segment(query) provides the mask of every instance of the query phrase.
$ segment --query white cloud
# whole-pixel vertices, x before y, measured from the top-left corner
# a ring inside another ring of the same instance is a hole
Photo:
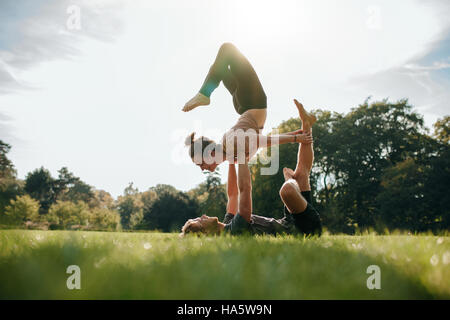
[[[121,6],[121,1],[94,2],[85,0],[39,1],[22,3],[12,0],[5,0],[0,3],[0,9],[1,15],[0,28],[5,30],[0,37],[0,83],[1,89],[0,94],[26,88],[21,82],[20,75],[22,71],[27,70],[41,63],[45,62],[72,58],[81,54],[79,47],[83,40],[87,38],[92,38],[103,41],[113,41],[121,30],[122,24],[118,16]],[[80,6],[83,24],[81,30],[68,30],[66,25],[70,15],[67,11],[68,6]]]
[[[438,70],[449,69],[450,67],[450,63],[439,61],[437,61],[432,64],[433,65],[426,66],[414,64],[405,64],[404,68],[414,71],[427,71]]]
[[[422,113],[429,113],[429,118],[432,122],[438,117],[448,114],[449,108],[448,102],[450,101],[449,83],[441,83],[434,80],[429,69],[415,69],[403,67],[390,69],[382,72],[353,79],[351,84],[363,88],[372,95],[374,99],[390,98],[392,100],[396,100],[406,98]]]

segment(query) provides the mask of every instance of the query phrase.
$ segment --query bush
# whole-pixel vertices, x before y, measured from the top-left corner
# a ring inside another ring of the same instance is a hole
[[[51,229],[59,228],[68,229],[74,226],[80,226],[80,227],[88,225],[89,212],[88,205],[81,201],[76,203],[68,201],[58,201],[50,207],[48,214],[45,215],[45,219],[52,226]]]
[[[89,218],[90,228],[92,229],[96,229],[114,231],[120,229],[120,215],[116,211],[104,208],[94,208],[91,213]]]
[[[5,211],[5,215],[4,219],[7,224],[14,225],[22,225],[28,221],[39,221],[39,209],[40,207],[39,202],[33,199],[28,195],[23,196],[17,196],[15,200],[14,199],[10,201],[10,205],[6,206]]]

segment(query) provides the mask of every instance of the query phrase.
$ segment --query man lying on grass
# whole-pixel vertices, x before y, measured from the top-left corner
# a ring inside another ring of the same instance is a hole
[[[239,177],[238,182],[234,163],[229,165],[228,182],[228,194],[227,213],[222,224],[217,217],[209,217],[205,215],[195,219],[188,220],[182,228],[181,236],[190,233],[219,234],[223,232],[234,235],[243,233],[262,234],[302,233],[306,235],[321,235],[322,229],[319,213],[311,206],[311,190],[309,178],[314,158],[313,143],[299,143],[297,163],[295,171],[288,168],[283,169],[285,181],[279,192],[282,201],[284,205],[284,216],[281,220],[252,214],[251,177],[247,163],[238,165]],[[298,101],[294,100],[299,112],[302,123],[302,132],[312,132],[311,128],[316,120],[314,116],[309,114]]]

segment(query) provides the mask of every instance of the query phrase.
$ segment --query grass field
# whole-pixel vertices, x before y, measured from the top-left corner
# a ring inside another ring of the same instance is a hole
[[[177,234],[147,233],[121,233],[5,230],[0,232],[0,299],[246,299],[450,299],[450,238],[445,236],[422,236],[402,235],[324,236],[319,239],[303,239],[290,236],[280,237],[188,237],[180,240]],[[65,271],[69,265],[78,265],[81,270],[81,290],[68,290],[65,283],[70,275]],[[369,290],[365,284],[369,275],[366,271],[369,265],[378,265],[381,270],[381,290]]]

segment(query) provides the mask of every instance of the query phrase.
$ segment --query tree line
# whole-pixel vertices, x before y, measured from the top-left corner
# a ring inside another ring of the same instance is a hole
[[[370,228],[379,232],[398,229],[416,232],[449,230],[450,198],[446,195],[450,185],[449,153],[450,117],[446,116],[435,123],[433,133],[426,128],[422,116],[413,110],[407,99],[392,103],[386,100],[372,103],[367,101],[345,114],[321,110],[314,110],[318,120],[313,129],[315,158],[311,180],[314,204],[321,214],[324,226],[332,233],[353,233]],[[28,173],[23,181],[17,178],[14,166],[7,156],[11,146],[0,140],[0,226],[9,227],[97,230],[158,230],[166,232],[179,230],[186,220],[204,214],[223,218],[226,208],[226,187],[221,181],[220,172],[207,173],[204,182],[187,192],[182,192],[169,185],[157,185],[141,193],[131,182],[125,189],[122,195],[115,199],[106,191],[98,190],[84,182],[64,167],[59,170],[57,177],[53,177],[48,170],[42,167]],[[283,207],[278,191],[284,181],[281,168],[286,167],[295,168],[298,146],[293,144],[279,146],[280,171],[274,176],[262,176],[259,170],[268,162],[257,160],[251,167],[253,186],[253,213],[278,218],[283,216]],[[281,133],[298,129],[301,125],[299,118],[293,118],[281,123],[274,131]],[[270,156],[270,149],[265,149],[261,156]]]
[[[207,173],[205,182],[185,193],[169,185],[159,185],[149,188],[146,192],[141,192],[130,183],[125,189],[122,195],[115,199],[107,192],[103,190],[98,190],[84,182],[64,167],[59,170],[56,178],[46,169],[41,167],[27,174],[24,180],[17,179],[17,174],[13,164],[7,156],[11,146],[0,140],[0,227],[7,228],[86,230],[105,230],[109,231],[126,230],[157,230],[165,232],[178,231],[187,219],[194,218],[203,213],[222,218],[226,207],[226,195],[225,188],[221,181],[219,172]]]

